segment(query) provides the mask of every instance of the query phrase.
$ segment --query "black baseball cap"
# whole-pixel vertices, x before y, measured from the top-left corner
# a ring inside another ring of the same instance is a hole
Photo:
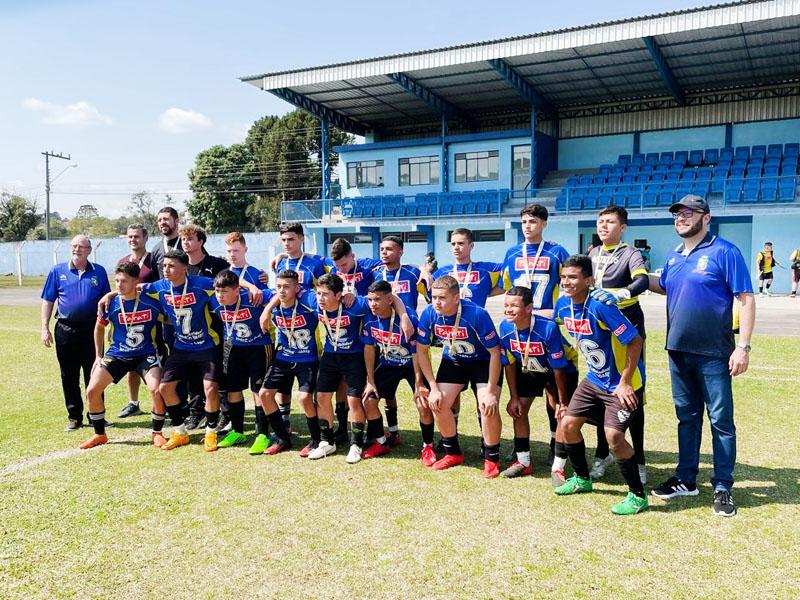
[[[706,213],[710,213],[710,209],[706,201],[697,195],[690,194],[686,195],[677,202],[671,205],[669,210],[672,214],[676,212],[681,208],[688,208],[695,211]]]

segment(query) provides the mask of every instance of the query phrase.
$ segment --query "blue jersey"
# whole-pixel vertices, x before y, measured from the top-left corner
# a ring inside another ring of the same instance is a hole
[[[330,273],[336,274],[344,280],[344,293],[351,292],[364,297],[367,293],[367,290],[374,280],[374,276],[373,269],[382,263],[378,260],[370,258],[358,258],[354,268],[348,273],[339,272],[335,266],[330,269]]]
[[[175,338],[174,347],[179,350],[207,350],[219,344],[219,337],[212,327],[211,299],[214,295],[213,279],[197,276],[188,276],[184,284],[173,287],[169,281],[162,280],[142,286],[142,293],[160,301],[162,310],[174,326]]]
[[[371,313],[369,309],[367,299],[362,296],[356,296],[353,304],[348,308],[340,303],[341,315],[338,309],[334,311],[327,311],[320,308],[320,322],[324,328],[326,336],[323,352],[354,353],[363,351],[363,344],[361,340],[361,330],[364,318]],[[334,346],[334,337],[336,342]]]
[[[504,320],[500,323],[499,334],[503,351],[502,364],[507,365],[525,361],[522,368],[530,372],[548,373],[555,369],[563,369],[571,373],[577,372],[577,352],[563,339],[559,327],[553,320],[535,316],[532,330],[528,329],[518,329],[514,324]]]
[[[236,304],[230,305],[221,305],[215,296],[211,296],[210,303],[211,310],[219,317],[223,324],[223,333],[225,341],[230,340],[231,344],[237,346],[260,346],[272,344],[272,338],[269,331],[263,333],[259,323],[265,304],[269,302],[273,294],[271,290],[264,290],[263,303],[257,307],[250,302],[249,293],[246,289],[240,289],[239,308],[236,312]]]
[[[686,256],[682,244],[670,253],[663,268],[659,283],[666,292],[667,300],[667,332],[666,349],[723,358],[729,357],[735,347],[732,323],[733,297],[743,293],[752,293],[753,289],[747,265],[739,249],[728,241],[709,235]]]
[[[560,297],[556,304],[554,317],[557,323],[564,326],[571,338],[575,340],[579,349],[586,359],[589,371],[586,378],[593,384],[609,393],[613,393],[620,381],[620,375],[624,368],[629,344],[638,336],[637,330],[616,306],[608,306],[589,297],[585,303],[572,305],[569,297]],[[634,390],[642,388],[645,383],[645,371],[641,355],[637,366],[631,378],[631,384]]]
[[[436,270],[432,275],[432,281],[447,275],[455,277],[460,285],[461,297],[470,300],[479,306],[484,307],[491,291],[499,284],[503,268],[502,263],[480,262],[472,262],[468,264],[449,265]]]
[[[318,327],[319,323],[317,298],[313,291],[304,291],[297,298],[295,303],[289,307],[284,307],[280,304],[272,310],[272,321],[276,328],[277,349],[276,356],[281,361],[303,363],[319,361],[319,352]]]
[[[508,250],[503,263],[503,284],[506,289],[516,286],[529,287],[533,293],[533,303],[534,309],[553,309],[559,290],[561,266],[569,255],[566,249],[559,245],[552,242],[543,241],[539,244],[523,243]]]
[[[43,300],[56,303],[56,318],[76,322],[90,324],[95,322],[97,317],[97,307],[100,299],[111,290],[107,274],[104,268],[100,265],[88,262],[84,271],[80,274],[71,262],[57,264],[49,273],[41,294]]]
[[[259,277],[262,272],[261,270],[251,265],[247,265],[244,267],[230,267],[228,268],[243,280],[254,285],[262,290],[268,290],[268,286],[260,281]]]
[[[412,313],[407,313],[415,330],[415,333],[409,342],[401,331],[400,322],[400,316],[396,315],[390,332],[389,330],[391,318],[380,318],[371,313],[364,321],[361,338],[363,345],[378,346],[379,360],[380,364],[389,366],[404,367],[412,364],[412,355],[416,353],[416,331],[418,324],[417,316]]]
[[[117,295],[109,302],[109,307],[98,320],[104,325],[110,325],[111,344],[105,354],[111,357],[135,357],[156,354],[155,345],[156,325],[162,314],[161,306],[158,301],[143,294],[139,294],[139,301],[133,300],[123,300],[121,296]]]
[[[441,339],[444,348],[443,357],[455,361],[481,361],[491,359],[488,350],[498,346],[500,342],[491,318],[486,310],[468,300],[461,300],[461,315],[456,326],[457,313],[447,317],[437,314],[432,306],[427,306],[420,316],[418,330],[418,343],[430,345],[435,337]]]
[[[418,302],[418,294],[422,294],[425,299],[429,299],[428,291],[426,283],[420,279],[421,273],[419,269],[415,267],[407,265],[402,265],[397,269],[393,270],[389,270],[383,265],[379,265],[373,269],[373,276],[375,281],[384,280],[392,284],[393,294],[400,298],[409,311],[416,313]]]
[[[331,264],[327,259],[321,256],[303,253],[299,258],[282,258],[276,266],[275,273],[278,274],[282,271],[288,269],[297,271],[299,284],[302,289],[312,290],[315,288],[317,279],[329,271]]]

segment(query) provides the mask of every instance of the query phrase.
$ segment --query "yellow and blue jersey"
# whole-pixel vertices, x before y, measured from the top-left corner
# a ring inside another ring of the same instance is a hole
[[[484,361],[490,359],[489,349],[496,347],[501,344],[491,318],[485,309],[468,300],[461,300],[461,316],[457,327],[455,322],[458,315],[445,317],[436,313],[432,305],[427,306],[420,316],[418,330],[418,343],[429,346],[435,337],[441,339],[444,348],[443,353],[443,358],[455,361]]]
[[[296,298],[296,306],[286,308],[279,305],[273,309],[271,317],[276,330],[276,357],[282,361],[300,363],[317,362],[319,358],[320,348],[318,332],[319,321],[318,312],[319,308],[315,293],[311,291],[304,291]]]
[[[427,301],[429,297],[427,286],[421,278],[421,273],[419,269],[415,267],[407,265],[401,265],[399,269],[389,270],[383,265],[379,265],[373,269],[373,277],[375,281],[384,280],[392,284],[393,294],[399,297],[409,311],[416,313],[418,302],[418,295],[422,294]]]
[[[196,351],[211,349],[219,344],[219,337],[212,327],[212,313],[210,305],[211,299],[214,295],[213,279],[199,276],[188,276],[183,284],[173,287],[166,279],[142,286],[142,293],[160,302],[163,313],[167,316],[174,326],[175,343],[174,347],[179,350]]]
[[[444,276],[452,276],[456,278],[462,291],[462,298],[470,300],[481,307],[485,307],[489,295],[494,288],[498,286],[502,275],[503,267],[502,263],[484,262],[471,262],[473,263],[455,265],[455,274],[453,265],[448,265],[440,268],[432,274],[432,281]]]
[[[231,344],[237,346],[260,346],[273,344],[270,331],[262,332],[259,320],[263,312],[265,304],[254,306],[250,301],[248,290],[241,289],[238,312],[235,305],[222,305],[214,295],[210,300],[210,308],[220,319],[223,324],[223,334],[226,341],[230,340]],[[274,293],[266,288],[263,293],[263,302],[268,303]]]
[[[259,278],[261,274],[261,270],[251,265],[247,265],[244,267],[238,267],[230,266],[229,269],[243,280],[254,285],[262,290],[269,290],[268,286],[262,282]]]
[[[414,334],[409,341],[402,332],[400,325],[400,317],[396,316],[390,332],[391,318],[381,318],[371,314],[365,319],[362,327],[361,340],[364,345],[373,346],[377,345],[379,349],[379,364],[396,367],[406,367],[412,363],[412,357],[416,352],[416,330],[418,326],[418,320],[415,314],[407,313],[415,330]]]
[[[627,357],[628,346],[638,335],[637,330],[615,305],[609,306],[588,297],[585,303],[572,305],[569,297],[560,297],[556,303],[554,315],[556,322],[564,327],[587,361],[588,371],[586,378],[589,382],[609,393],[613,393],[620,381]],[[641,355],[631,379],[631,384],[634,390],[642,388],[645,383],[645,371]]]
[[[156,300],[140,293],[138,304],[135,299],[125,300],[119,295],[114,297],[109,303],[108,310],[98,319],[101,324],[110,326],[110,333],[111,345],[105,353],[107,356],[119,358],[136,357],[155,354],[156,332],[156,324],[162,317],[162,311],[160,303]]]
[[[325,327],[326,338],[324,343],[323,352],[338,353],[359,353],[363,351],[363,344],[361,340],[361,331],[364,318],[371,314],[366,297],[356,295],[354,303],[349,307],[345,307],[342,303],[340,306],[341,310],[327,311],[320,307],[319,316],[320,321]],[[333,337],[337,338],[334,343]]]
[[[553,320],[540,317],[535,317],[533,328],[518,329],[513,323],[503,320],[499,327],[499,334],[503,351],[501,364],[506,365],[522,362],[527,353],[527,364],[522,366],[529,372],[547,373],[555,369],[564,369],[570,373],[577,372],[577,352],[563,338],[559,328]]]
[[[337,274],[344,281],[345,287],[345,292],[352,292],[360,296],[365,296],[369,287],[374,280],[374,274],[373,269],[381,264],[381,261],[371,258],[357,258],[353,270],[348,273],[341,272],[334,266],[328,271],[333,274]]]
[[[561,268],[564,262],[569,256],[568,251],[557,243],[543,241],[539,244],[532,244],[524,242],[509,249],[503,262],[503,288],[508,289],[514,286],[528,287],[532,290],[534,309],[552,309],[558,297],[559,289]],[[540,245],[544,246],[539,254]]]
[[[288,269],[295,270],[298,274],[298,281],[302,289],[313,290],[316,285],[317,279],[329,271],[332,265],[329,260],[322,256],[303,253],[299,258],[290,258],[286,257],[281,259],[276,266],[275,273],[278,274],[282,271]]]

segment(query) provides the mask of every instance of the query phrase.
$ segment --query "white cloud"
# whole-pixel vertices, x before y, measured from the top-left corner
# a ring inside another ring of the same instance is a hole
[[[163,131],[172,134],[180,134],[198,130],[208,129],[212,127],[212,121],[206,116],[201,113],[191,110],[187,110],[175,107],[171,107],[160,114],[158,122],[159,128]]]
[[[92,125],[110,125],[112,121],[111,117],[103,114],[93,105],[82,100],[72,104],[61,105],[30,97],[23,100],[22,106],[26,109],[39,114],[41,124],[76,127],[82,127]]]

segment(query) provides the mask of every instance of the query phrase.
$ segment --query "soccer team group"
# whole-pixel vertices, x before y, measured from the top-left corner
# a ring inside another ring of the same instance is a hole
[[[295,385],[311,439],[299,455],[317,461],[347,446],[347,464],[388,454],[399,443],[397,392],[404,380],[414,396],[422,438],[421,465],[441,471],[464,463],[457,430],[463,392],[472,391],[482,434],[483,477],[518,477],[532,474],[529,413],[535,398],[544,398],[551,433],[549,462],[556,495],[588,492],[615,460],[630,491],[612,510],[615,514],[630,515],[646,509],[644,440],[644,318],[637,296],[648,288],[648,277],[641,251],[620,241],[628,219],[624,207],[604,207],[597,219],[597,234],[603,243],[586,255],[570,255],[561,245],[542,239],[549,215],[545,206],[533,205],[521,210],[522,243],[509,249],[502,264],[473,260],[473,233],[466,228],[455,229],[449,237],[454,263],[437,269],[402,264],[404,241],[395,235],[382,238],[379,259],[356,256],[346,239],[336,239],[327,257],[303,253],[304,233],[300,223],[284,223],[279,230],[283,251],[276,259],[274,288],[268,287],[265,272],[247,263],[245,236],[235,231],[225,238],[228,265],[211,276],[193,275],[190,257],[207,240],[204,230],[191,224],[178,229],[173,209],[164,209],[157,218],[163,236],[153,254],[155,277],[142,284],[143,261],[121,261],[114,273],[115,289],[100,301],[95,336],[97,363],[86,391],[94,435],[80,446],[85,449],[107,443],[103,390],[130,373],[145,381],[152,405],[152,445],[165,451],[189,444],[183,387],[193,376],[202,382],[206,425],[203,446],[208,451],[245,444],[245,395],[249,388],[255,404],[256,436],[249,453],[272,455],[292,449],[290,403]],[[513,420],[514,461],[503,471],[500,467],[501,416],[505,412]],[[597,428],[597,452],[590,468],[581,431],[587,421]],[[503,318],[497,329],[485,307],[488,297],[503,295]],[[231,429],[218,440],[221,394]],[[430,346],[443,347],[438,370],[432,364]],[[577,364],[578,351],[585,356],[588,372],[579,379]],[[504,408],[499,403],[502,385],[508,386],[510,400]],[[419,295],[429,303],[417,317]],[[173,429],[167,438],[162,432],[168,418]],[[564,476],[568,460],[575,474]]]

